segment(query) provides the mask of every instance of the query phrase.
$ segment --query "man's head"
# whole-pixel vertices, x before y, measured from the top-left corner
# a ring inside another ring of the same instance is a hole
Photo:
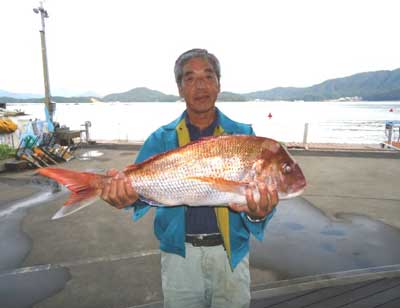
[[[188,113],[205,113],[212,112],[214,109],[216,100],[220,91],[220,65],[217,58],[203,49],[192,49],[182,54],[177,60],[175,64],[175,76],[179,91],[180,96],[184,98],[186,102]]]
[[[210,63],[213,68],[216,75],[219,83],[221,74],[220,73],[221,70],[219,61],[216,56],[210,53],[205,49],[192,49],[185,52],[179,56],[175,63],[174,71],[175,75],[175,79],[179,89],[181,84],[183,75],[183,68],[186,63],[190,60],[194,58],[202,58],[206,60]]]

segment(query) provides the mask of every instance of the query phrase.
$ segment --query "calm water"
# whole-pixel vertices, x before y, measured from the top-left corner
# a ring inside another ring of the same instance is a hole
[[[223,112],[233,119],[242,122],[252,124],[257,135],[270,137],[285,142],[301,142],[303,138],[304,127],[305,123],[309,123],[308,142],[348,143],[368,143],[375,144],[387,140],[384,123],[388,120],[400,120],[400,102],[247,102],[233,103],[225,102],[216,104]],[[160,126],[173,120],[184,110],[185,106],[183,102],[173,103],[102,103],[82,104],[76,103],[58,104],[55,116],[56,121],[73,129],[83,129],[82,123],[89,121],[93,124],[90,131],[91,139],[98,140],[125,140],[136,141],[143,140],[153,131]],[[30,114],[28,118],[44,118],[43,104],[9,104],[10,109],[16,108],[21,109]],[[267,117],[271,114],[272,118]]]

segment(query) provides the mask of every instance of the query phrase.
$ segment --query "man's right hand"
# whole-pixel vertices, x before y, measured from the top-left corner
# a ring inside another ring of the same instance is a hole
[[[139,196],[134,190],[131,184],[130,180],[125,174],[114,169],[112,169],[107,172],[107,174],[110,178],[108,183],[103,189],[100,196],[101,198],[112,206],[116,208],[121,209],[131,205],[138,200]]]

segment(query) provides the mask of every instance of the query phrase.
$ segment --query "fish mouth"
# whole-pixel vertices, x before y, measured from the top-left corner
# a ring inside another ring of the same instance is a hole
[[[297,191],[287,194],[282,194],[278,192],[278,194],[279,200],[283,200],[293,198],[299,196],[303,193],[305,189],[303,188],[304,189],[298,190]]]

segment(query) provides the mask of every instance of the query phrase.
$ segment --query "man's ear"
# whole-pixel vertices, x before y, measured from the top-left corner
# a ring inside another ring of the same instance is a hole
[[[183,92],[181,85],[178,85],[179,96],[183,98],[184,97]]]

